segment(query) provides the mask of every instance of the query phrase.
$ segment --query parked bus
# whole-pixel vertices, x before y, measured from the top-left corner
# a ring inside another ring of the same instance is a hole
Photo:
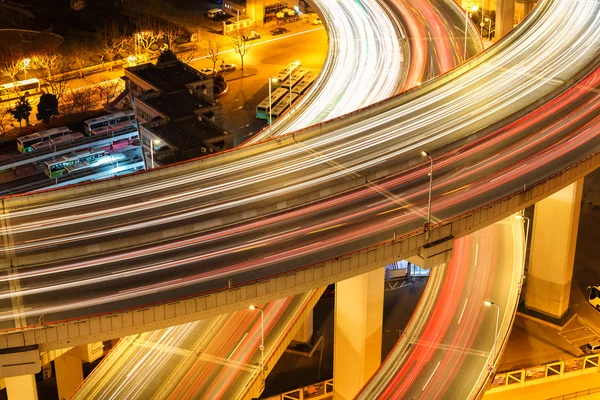
[[[281,87],[282,87],[289,90],[293,88],[295,86],[303,79],[306,74],[310,73],[311,72],[307,69],[303,68],[299,68],[294,71],[281,85]]]
[[[270,106],[274,109],[278,102],[287,95],[289,96],[289,91],[283,88],[279,88],[272,91],[271,96],[271,102],[268,97],[259,104],[256,109],[256,118],[269,120],[269,108]]]
[[[27,153],[33,151],[34,149],[32,146],[35,144],[49,141],[65,135],[71,133],[70,128],[63,126],[62,127],[54,128],[38,132],[18,138],[17,143],[18,150],[22,153]]]
[[[273,106],[272,115],[273,120],[275,120],[281,116],[290,106],[290,95],[286,95],[274,108]],[[291,102],[293,103],[296,99],[298,96],[298,94],[292,93],[291,96]]]
[[[79,139],[86,137],[82,133],[76,132],[72,132],[59,137],[54,138],[49,140],[40,142],[32,145],[33,151],[47,148],[51,148],[63,143],[67,143]]]
[[[298,84],[293,86],[292,92],[297,94],[299,95],[303,95],[306,91],[312,84],[314,81],[316,77],[316,75],[311,72],[308,72],[302,79]]]
[[[109,132],[113,132],[126,126],[131,125],[132,122],[135,123],[135,116],[132,110],[120,112],[84,121],[84,127],[86,135],[95,135]]]
[[[45,162],[45,174],[50,178],[54,179],[62,175],[67,167],[82,163],[86,163],[86,165],[94,164],[99,158],[103,157],[106,153],[104,149],[95,149],[91,150],[84,150],[71,155],[67,155]]]
[[[13,99],[17,99],[24,96],[29,96],[37,94],[41,92],[39,79],[35,78],[31,78],[26,80],[0,85],[0,101],[5,101]]]
[[[287,67],[281,70],[278,74],[276,78],[279,83],[283,83],[288,77],[298,69],[299,69],[301,65],[299,62],[295,62],[293,63],[292,63]]]

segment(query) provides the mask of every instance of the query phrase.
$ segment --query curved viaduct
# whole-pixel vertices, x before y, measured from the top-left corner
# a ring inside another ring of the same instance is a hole
[[[375,269],[398,259],[421,255],[432,265],[448,256],[454,239],[492,223],[551,194],[597,168],[600,162],[597,117],[573,102],[596,101],[592,81],[580,85],[581,96],[565,102],[548,102],[596,70],[598,50],[598,5],[589,4],[578,14],[568,14],[560,2],[544,1],[524,25],[488,51],[442,77],[405,94],[344,117],[256,145],[185,164],[95,184],[2,199],[3,263],[9,273],[3,282],[18,294],[3,297],[7,311],[17,299],[25,306],[21,315],[4,314],[5,329],[0,337],[0,349],[38,344],[41,350],[61,348],[206,317],[318,287]],[[427,238],[421,227],[426,213],[426,165],[414,155],[425,149],[433,153],[439,182],[434,189],[434,225]],[[498,92],[497,97],[483,105],[476,91],[485,82]],[[543,113],[545,102],[555,107],[551,116],[532,123],[531,115]],[[558,58],[544,51],[544,41],[556,39],[554,51]],[[135,280],[152,270],[155,274],[151,285]],[[94,292],[83,290],[93,282],[103,285]],[[140,304],[132,309],[122,310],[126,301]],[[44,326],[35,324],[40,313],[46,315]],[[110,280],[115,273],[121,281]]]

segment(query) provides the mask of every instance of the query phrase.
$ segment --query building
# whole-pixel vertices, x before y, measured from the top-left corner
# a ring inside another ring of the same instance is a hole
[[[304,0],[223,0],[223,8],[226,13],[236,16],[237,15],[246,15],[253,20],[258,27],[262,27],[264,23],[274,18],[276,13],[286,8],[294,9],[298,12],[308,12],[309,6]]]
[[[169,164],[194,158],[233,147],[233,136],[221,128],[223,122],[222,107],[214,98],[213,91],[214,79],[201,73],[178,59],[159,65],[149,63],[124,69],[128,90],[134,99],[133,104],[140,127],[140,139],[148,167]]]

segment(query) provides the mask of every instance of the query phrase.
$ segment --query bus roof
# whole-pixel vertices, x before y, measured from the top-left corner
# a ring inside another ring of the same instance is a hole
[[[13,82],[5,84],[0,85],[0,87],[5,88],[11,88],[15,86],[27,85],[30,84],[35,83],[39,83],[39,80],[36,78],[31,78],[29,79],[28,79],[20,81],[13,83]]]
[[[133,115],[133,110],[125,110],[127,111],[123,111],[115,113],[114,113],[99,117],[91,119],[85,121],[86,124],[92,124],[98,122],[100,122],[117,118],[122,116],[129,115]]]

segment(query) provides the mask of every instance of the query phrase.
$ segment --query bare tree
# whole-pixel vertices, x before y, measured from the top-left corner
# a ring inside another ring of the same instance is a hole
[[[244,63],[244,57],[249,51],[251,47],[251,42],[244,39],[247,33],[246,30],[237,30],[231,37],[231,45],[236,53],[240,56],[241,61],[241,65],[242,75],[243,77]]]
[[[97,87],[98,94],[101,100],[105,106],[109,105],[111,100],[115,98],[122,89],[121,86],[121,81],[118,79],[111,80],[105,80],[100,84]]]
[[[2,135],[4,135],[5,134],[7,129],[7,125],[13,127],[12,123],[10,119],[11,115],[10,113],[11,107],[7,106],[8,107],[1,108],[0,111],[0,130]]]
[[[131,22],[136,31],[132,38],[137,51],[140,51],[144,54],[148,53],[152,46],[160,40],[163,36],[158,19],[146,14],[136,14],[131,17]]]
[[[21,53],[14,51],[14,50],[2,48],[0,51],[0,74],[9,78],[13,83],[19,80],[17,75],[27,67],[25,64]]]
[[[221,47],[222,43],[220,40],[216,40],[210,37],[205,43],[203,50],[204,54],[213,62],[213,69],[216,70],[216,65],[220,57]]]
[[[87,60],[88,60],[90,54],[89,49],[80,43],[75,43],[72,47],[68,55],[68,57],[72,62],[78,69],[79,73],[79,78],[83,78],[84,74],[83,73],[83,69]]]
[[[90,109],[94,102],[93,100],[96,93],[96,89],[91,86],[87,86],[77,90],[71,91],[68,96],[66,100],[71,102],[73,111],[83,113]]]
[[[134,35],[134,39],[136,42],[136,47],[140,50],[145,54],[149,52],[152,46],[158,42],[161,38],[161,34],[157,32],[149,30],[145,30],[137,33]]]
[[[65,57],[61,54],[51,49],[46,49],[48,50],[43,50],[36,54],[33,60],[34,65],[44,70],[45,76],[46,79],[50,79],[52,75],[58,72],[62,71],[65,65]]]
[[[65,76],[55,76],[57,77],[48,78],[43,81],[46,83],[46,88],[47,92],[52,94],[56,96],[57,100],[60,102],[62,97],[69,89],[69,85],[68,81]]]
[[[113,23],[111,24],[106,24],[98,33],[98,48],[103,54],[103,58],[105,54],[109,60],[106,61],[112,62],[120,51],[123,50],[127,43],[128,39],[117,24]],[[109,70],[112,70],[112,64],[109,64]]]
[[[182,32],[181,28],[178,27],[174,25],[168,25],[165,27],[163,27],[162,32],[162,38],[167,42],[168,48],[168,49],[173,50],[175,40],[180,36]]]
[[[70,0],[70,9],[74,10],[75,11],[79,11],[83,10],[86,6],[85,0]]]

